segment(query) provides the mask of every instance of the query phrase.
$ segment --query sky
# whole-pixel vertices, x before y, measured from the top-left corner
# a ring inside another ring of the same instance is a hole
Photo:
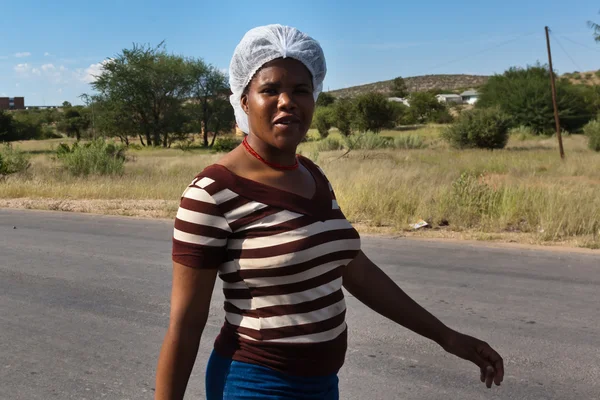
[[[90,83],[100,71],[102,61],[118,54],[135,43],[155,46],[164,41],[169,52],[190,57],[195,57],[226,71],[235,46],[250,28],[273,23],[294,26],[319,41],[324,49],[328,70],[324,88],[330,90],[395,78],[432,74],[499,74],[508,68],[547,62],[544,26],[550,26],[554,68],[560,73],[600,69],[600,44],[595,44],[587,20],[600,21],[600,3],[589,0],[561,1],[554,0],[452,1],[445,0],[407,2],[395,0],[297,1],[280,2],[219,0],[205,1],[106,0],[97,2],[63,0],[49,1],[16,1],[0,0],[0,25],[3,37],[0,41],[0,97],[24,97],[27,106],[59,105],[64,101],[82,105],[81,93],[94,93]]]

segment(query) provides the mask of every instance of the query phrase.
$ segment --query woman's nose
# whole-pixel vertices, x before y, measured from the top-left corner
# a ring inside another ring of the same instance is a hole
[[[283,91],[280,95],[279,97],[278,106],[280,109],[292,109],[296,107],[296,105],[294,101],[293,96],[287,92]]]

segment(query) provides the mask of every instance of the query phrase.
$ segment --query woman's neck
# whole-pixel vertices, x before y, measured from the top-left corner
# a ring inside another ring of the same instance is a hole
[[[253,134],[249,134],[246,139],[251,148],[267,162],[284,166],[292,166],[297,162],[295,149],[292,151],[283,151],[273,146],[271,146]]]

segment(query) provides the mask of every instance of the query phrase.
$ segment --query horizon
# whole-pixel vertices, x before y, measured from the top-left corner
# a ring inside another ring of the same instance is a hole
[[[600,44],[595,43],[592,30],[587,27],[587,20],[600,22],[600,6],[586,0],[576,7],[567,2],[553,5],[549,10],[540,0],[531,1],[526,10],[515,0],[484,8],[472,0],[450,4],[437,0],[425,5],[401,5],[388,1],[373,1],[367,6],[356,1],[349,1],[343,9],[329,3],[306,1],[300,8],[290,3],[275,8],[264,5],[237,4],[231,0],[205,6],[188,0],[166,6],[156,1],[133,0],[122,5],[113,0],[102,4],[83,4],[68,0],[59,7],[39,1],[23,5],[11,3],[3,6],[3,28],[20,38],[0,45],[0,97],[24,97],[27,106],[60,105],[64,101],[82,105],[80,94],[93,93],[89,82],[100,72],[102,62],[136,43],[155,46],[164,39],[167,52],[202,59],[223,71],[227,70],[233,50],[246,31],[256,26],[274,23],[294,26],[318,40],[325,51],[328,67],[324,90],[331,91],[389,80],[399,76],[406,78],[435,75],[470,75],[489,76],[502,73],[510,67],[525,67],[536,63],[547,64],[544,26],[550,26],[553,63],[557,73],[596,71],[600,68]]]

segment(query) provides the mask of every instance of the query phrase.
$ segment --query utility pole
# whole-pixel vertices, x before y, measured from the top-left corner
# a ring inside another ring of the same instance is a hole
[[[550,46],[549,33],[549,29],[546,25],[545,30],[549,63],[550,75],[551,83],[552,97],[554,112],[555,122],[560,154],[561,160],[565,157],[562,139],[561,133],[560,124],[558,113],[557,100],[555,82],[555,78],[552,63],[551,50]]]

